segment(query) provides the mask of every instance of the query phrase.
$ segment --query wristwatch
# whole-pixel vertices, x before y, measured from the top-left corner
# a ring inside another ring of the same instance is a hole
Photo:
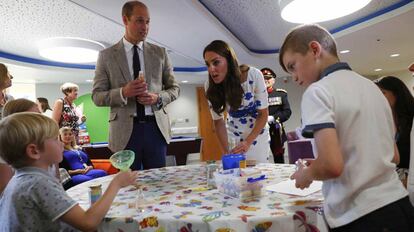
[[[162,98],[160,94],[158,94],[158,99],[156,105],[158,109],[161,109],[163,105]]]

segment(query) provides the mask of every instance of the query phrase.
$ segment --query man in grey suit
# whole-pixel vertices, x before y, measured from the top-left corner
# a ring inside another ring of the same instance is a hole
[[[166,49],[145,41],[148,32],[150,19],[148,9],[142,2],[136,1],[125,2],[122,11],[122,17],[125,28],[125,34],[122,40],[111,47],[100,52],[96,67],[92,93],[92,99],[97,106],[110,106],[109,127],[109,148],[114,152],[125,149],[134,150],[136,159],[131,167],[134,170],[164,167],[167,145],[171,138],[171,133],[168,115],[165,106],[177,98],[180,90],[173,74],[173,69],[168,57]],[[137,78],[143,74],[144,78]]]

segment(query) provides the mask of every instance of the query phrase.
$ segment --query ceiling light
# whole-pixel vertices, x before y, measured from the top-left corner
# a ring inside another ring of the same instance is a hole
[[[180,82],[182,83],[188,83],[188,81],[187,80],[183,80],[183,81]]]
[[[378,68],[373,70],[376,72],[382,71],[382,69]]]
[[[87,79],[86,82],[91,83],[94,81],[91,79]]]
[[[350,50],[344,50],[340,51],[341,54],[345,54],[350,52]]]
[[[104,44],[94,41],[80,38],[66,37],[52,37],[54,38],[45,39],[38,42],[39,54],[43,57],[55,61],[69,63],[87,63],[96,62],[98,55],[99,51],[105,48]]]
[[[390,57],[396,57],[400,56],[400,54],[391,54]]]
[[[281,11],[281,17],[285,20],[289,22],[296,23],[313,23],[326,21],[342,17],[350,14],[357,11],[362,8],[366,6],[371,0],[324,0],[279,0],[279,3]]]

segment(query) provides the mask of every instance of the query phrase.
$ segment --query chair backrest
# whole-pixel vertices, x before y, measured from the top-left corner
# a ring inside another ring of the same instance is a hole
[[[299,159],[310,158],[314,158],[314,157],[311,140],[309,139],[299,139],[301,140],[290,141],[286,144],[288,144],[288,149],[289,163],[291,164],[295,164],[295,162]]]

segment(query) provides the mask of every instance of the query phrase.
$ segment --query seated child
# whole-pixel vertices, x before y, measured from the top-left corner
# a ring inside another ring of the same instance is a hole
[[[398,153],[394,139],[395,134],[391,110],[385,98],[373,82],[354,72],[347,63],[339,62],[335,41],[328,31],[317,25],[302,25],[292,30],[286,37],[280,50],[279,62],[283,69],[292,75],[292,79],[306,88],[301,102],[303,128],[302,135],[314,138],[318,153],[316,159],[305,162],[299,162],[298,168],[291,178],[295,179],[296,187],[303,189],[309,187],[313,180],[323,180],[322,192],[324,196],[324,214],[331,231],[389,231],[410,232],[414,231],[414,209],[409,201],[407,192],[398,178],[393,161],[398,161]]]
[[[67,127],[62,127],[59,131],[59,140],[64,143],[63,160],[58,166],[67,170],[72,179],[73,185],[76,185],[81,183],[87,181],[100,177],[106,176],[107,174],[104,170],[98,169],[94,169],[88,155],[81,150],[79,148],[76,144],[76,140],[71,128]]]
[[[3,118],[11,114],[18,112],[40,112],[36,104],[36,103],[33,102],[29,100],[22,98],[21,99],[11,100],[6,103],[2,111]],[[14,170],[5,162],[0,158],[0,194],[1,194],[9,181],[12,177],[14,173]],[[53,172],[56,170],[52,169],[49,171]],[[53,165],[50,167],[54,167]]]
[[[58,138],[59,131],[56,122],[46,116],[36,113],[22,112],[24,113],[16,113],[5,118],[0,123],[0,156],[10,165],[16,169],[16,173],[6,187],[0,200],[0,231],[64,231],[76,229],[84,231],[95,230],[109,209],[112,202],[120,188],[127,186],[136,182],[137,172],[121,172],[113,178],[107,189],[98,201],[85,211],[72,199],[67,195],[59,181],[47,172],[49,165],[62,161],[63,147]]]

